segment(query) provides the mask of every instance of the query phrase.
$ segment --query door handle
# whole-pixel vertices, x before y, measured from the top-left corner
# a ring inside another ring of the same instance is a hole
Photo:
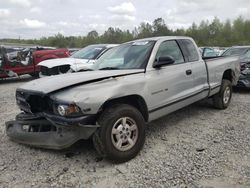
[[[192,70],[186,70],[186,75],[191,75],[192,74]]]

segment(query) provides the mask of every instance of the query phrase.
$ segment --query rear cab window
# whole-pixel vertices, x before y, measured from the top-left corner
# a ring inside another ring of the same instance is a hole
[[[191,40],[187,39],[181,39],[177,41],[179,42],[177,43],[179,43],[185,58],[186,63],[187,62],[191,62],[198,61],[199,59],[199,55],[197,50],[195,46]]]
[[[246,52],[245,57],[249,59],[250,59],[250,49]]]

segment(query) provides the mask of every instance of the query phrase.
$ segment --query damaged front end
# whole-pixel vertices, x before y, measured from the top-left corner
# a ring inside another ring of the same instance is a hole
[[[20,143],[43,148],[54,149],[61,149],[69,147],[77,141],[83,139],[87,139],[94,133],[98,126],[95,123],[95,115],[85,115],[68,117],[64,116],[54,113],[53,105],[58,105],[47,96],[44,96],[40,94],[27,92],[28,91],[17,91],[16,96],[18,105],[23,112],[17,115],[15,120],[6,122],[6,132],[9,137],[14,141]]]
[[[40,66],[40,72],[39,76],[42,77],[47,76],[51,76],[55,75],[68,73],[70,70],[70,65],[60,65],[62,66],[58,66],[50,68],[44,66]]]
[[[250,88],[250,63],[243,63],[245,64],[241,64],[241,72],[237,86],[237,87],[244,88]]]
[[[0,55],[0,78],[13,77],[18,77],[18,74],[15,72],[9,69],[6,69],[5,65],[9,63],[10,65],[11,61],[10,63],[7,58],[3,55]]]

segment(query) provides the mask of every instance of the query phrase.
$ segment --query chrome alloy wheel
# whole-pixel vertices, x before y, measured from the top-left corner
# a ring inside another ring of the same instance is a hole
[[[231,97],[231,92],[230,87],[226,87],[226,88],[223,94],[223,100],[224,104],[227,104],[229,101]]]
[[[128,117],[123,117],[117,120],[112,128],[111,136],[112,142],[112,143],[117,150],[122,151],[126,151],[130,149],[136,144],[138,137],[138,128],[136,123],[132,118]]]

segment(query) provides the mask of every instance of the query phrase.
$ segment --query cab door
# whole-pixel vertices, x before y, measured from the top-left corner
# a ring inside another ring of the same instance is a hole
[[[201,99],[205,98],[208,94],[209,85],[208,84],[208,77],[206,65],[205,63],[201,57],[198,53],[197,48],[192,40],[188,39],[179,39],[178,42],[183,52],[184,56],[186,60],[191,66],[193,81],[193,93],[199,94],[200,92],[199,98]]]
[[[155,58],[170,56],[176,61],[172,64],[158,68],[152,69],[146,72],[146,76],[148,85],[149,95],[149,104],[148,104],[150,119],[155,119],[186,105],[184,99],[192,94],[193,87],[192,66],[190,62],[186,62],[184,58],[183,54],[176,40],[168,40],[162,42],[159,47]]]

